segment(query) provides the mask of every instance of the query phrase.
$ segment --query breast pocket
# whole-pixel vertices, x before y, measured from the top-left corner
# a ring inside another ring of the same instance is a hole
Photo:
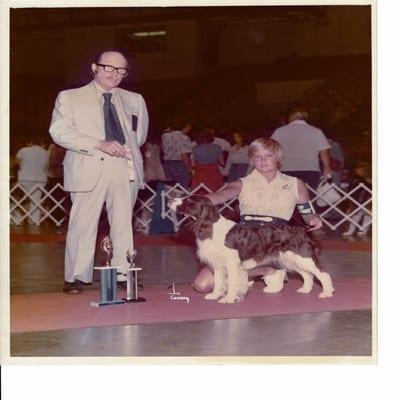
[[[138,115],[132,113],[131,116],[131,127],[132,131],[136,133],[137,131],[138,119]]]

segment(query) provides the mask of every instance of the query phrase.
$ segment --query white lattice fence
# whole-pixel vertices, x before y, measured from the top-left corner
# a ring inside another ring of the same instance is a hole
[[[353,224],[360,230],[366,230],[372,223],[372,190],[362,182],[349,191],[346,191],[334,184],[331,186],[335,191],[341,195],[340,199],[333,203],[326,199],[324,192],[321,194],[309,187],[308,188],[311,194],[315,196],[312,201],[313,205],[317,210],[325,226],[329,227],[331,230],[335,230],[341,225],[347,222]],[[318,207],[318,200],[319,200],[326,205],[323,207]]]
[[[59,182],[50,187],[46,186],[42,183],[31,184],[23,183],[13,183],[10,188],[10,224],[20,225],[25,221],[34,225],[39,225],[46,220],[53,222],[56,226],[60,226],[68,217],[69,208],[67,204],[70,195],[64,191],[62,186]]]
[[[46,220],[58,226],[62,225],[68,219],[69,207],[69,194],[63,191],[61,183],[50,185],[36,184],[29,188],[25,185],[20,183],[12,183],[10,187],[10,224],[21,225],[25,221],[39,226]],[[367,229],[372,223],[371,207],[372,203],[372,191],[365,184],[361,183],[348,192],[335,185],[332,186],[342,197],[334,203],[329,202],[323,194],[318,193],[309,187],[310,193],[315,196],[311,202],[319,213],[325,226],[334,231],[343,224],[348,222],[355,225],[358,230]],[[134,222],[135,230],[142,230],[147,231],[151,222],[157,193],[151,186],[146,184],[145,190],[141,191],[134,209]],[[178,184],[171,186],[166,185],[161,194],[161,218],[167,218],[172,221],[176,229],[185,221],[185,217],[178,216],[170,210],[167,204],[169,199],[210,191],[203,183],[190,192]],[[236,212],[234,205],[237,199],[233,199],[217,207],[222,211]],[[318,200],[324,200],[325,206],[320,208],[317,204]]]

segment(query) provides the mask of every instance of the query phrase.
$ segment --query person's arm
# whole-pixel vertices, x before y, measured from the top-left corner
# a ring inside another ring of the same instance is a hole
[[[74,119],[74,97],[69,93],[64,91],[59,93],[56,100],[49,130],[51,136],[54,142],[64,148],[86,155],[93,155],[96,147],[100,145],[99,139],[89,136],[77,131]]]
[[[233,199],[239,195],[242,189],[243,185],[242,181],[238,180],[238,181],[231,182],[227,184],[227,185],[223,190],[206,194],[204,197],[208,198],[212,203],[213,205],[217,205]]]
[[[19,149],[13,158],[13,165],[16,169],[17,166],[19,168],[21,164],[22,160],[22,154],[24,151],[23,147],[22,149]]]
[[[57,97],[52,115],[51,126],[50,124],[49,132],[54,142],[64,148],[78,152],[81,154],[91,156],[94,154],[94,150],[97,149],[112,156],[121,157],[126,157],[127,153],[126,149],[117,141],[112,141],[100,140],[77,131],[74,120],[73,97],[67,92],[60,92]]]
[[[21,160],[18,156],[17,154],[13,159],[13,163],[14,167],[17,167],[18,165],[18,168],[21,162]]]
[[[332,172],[330,166],[330,150],[328,149],[323,150],[319,151],[319,156],[321,160],[323,171],[323,175],[325,175],[325,176],[331,173]]]
[[[297,179],[297,183],[298,199],[297,204],[301,215],[305,223],[312,226],[309,230],[314,230],[319,229],[323,226],[322,221],[311,205],[310,200],[309,192],[305,184],[301,179]]]
[[[181,160],[182,160],[189,171],[192,171],[192,164],[191,155],[193,154],[193,150],[191,142],[188,136],[184,135],[184,138],[181,144]]]
[[[219,164],[219,167],[223,168],[226,162],[226,159],[223,151],[221,149],[221,153],[220,151],[217,161],[218,166]]]
[[[191,166],[192,170],[194,170],[196,166],[196,161],[194,160],[193,153],[190,157]]]
[[[148,132],[149,120],[148,113],[146,105],[144,98],[140,95],[138,95],[139,97],[139,112],[137,124],[137,139],[139,147],[143,145],[145,143],[147,136]]]
[[[229,152],[228,157],[226,161],[225,166],[222,167],[221,170],[222,175],[227,176],[229,175],[229,172],[232,165],[232,157],[231,152]]]
[[[192,163],[190,158],[190,154],[188,153],[181,153],[181,158],[188,170],[191,171],[192,169]]]

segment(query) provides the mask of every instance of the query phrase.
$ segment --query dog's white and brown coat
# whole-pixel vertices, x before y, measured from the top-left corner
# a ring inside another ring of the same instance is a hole
[[[304,228],[295,226],[267,224],[263,226],[239,224],[227,219],[220,215],[209,199],[199,196],[192,196],[185,199],[176,199],[170,203],[170,207],[180,213],[193,218],[189,226],[197,238],[197,254],[200,260],[208,264],[214,271],[214,290],[205,296],[206,299],[220,299],[219,302],[226,303],[241,301],[251,285],[248,283],[246,271],[261,265],[275,265],[278,269],[274,274],[264,276],[265,285],[264,292],[269,293],[275,293],[282,290],[286,271],[296,271],[302,276],[304,282],[302,287],[297,290],[301,293],[309,293],[312,289],[314,276],[319,280],[322,286],[322,291],[319,295],[320,298],[333,296],[334,290],[331,278],[327,272],[323,272],[317,267],[318,261],[318,246],[309,236]]]

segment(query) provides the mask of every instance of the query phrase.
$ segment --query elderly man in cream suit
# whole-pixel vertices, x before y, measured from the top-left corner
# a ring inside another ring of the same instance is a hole
[[[128,73],[128,62],[121,53],[114,51],[106,51],[101,54],[91,66],[95,78],[88,85],[78,88],[60,92],[56,100],[49,131],[54,141],[59,145],[67,149],[64,161],[64,189],[71,194],[72,204],[66,241],[65,264],[65,284],[63,289],[64,293],[81,293],[83,283],[92,283],[93,268],[97,230],[102,208],[105,202],[110,228],[110,237],[113,243],[113,256],[110,264],[119,266],[117,277],[118,281],[126,281],[127,251],[133,252],[132,214],[138,190],[143,187],[143,161],[139,147],[145,142],[148,128],[148,115],[144,98],[139,94],[118,88],[122,80]],[[106,127],[105,104],[108,98],[108,105],[111,97],[113,116],[117,115],[117,124],[112,125],[111,134],[109,123]],[[117,125],[121,128],[114,129]]]

